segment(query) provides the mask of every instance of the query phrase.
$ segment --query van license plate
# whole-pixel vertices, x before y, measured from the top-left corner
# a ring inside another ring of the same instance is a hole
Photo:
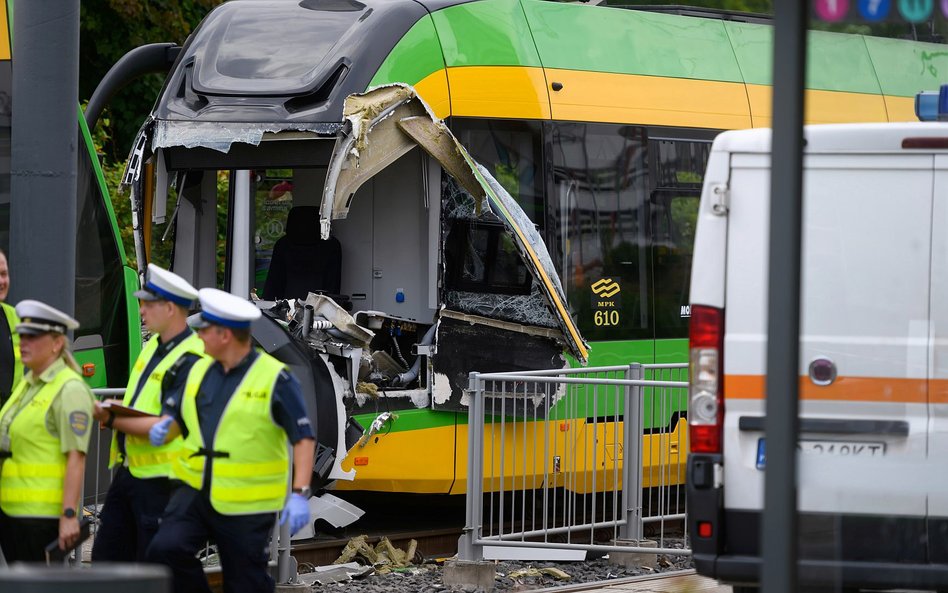
[[[886,444],[881,442],[836,441],[804,440],[798,442],[798,451],[807,454],[869,457],[884,456],[886,452]],[[766,451],[765,438],[759,438],[756,459],[756,468],[764,471],[766,464]]]

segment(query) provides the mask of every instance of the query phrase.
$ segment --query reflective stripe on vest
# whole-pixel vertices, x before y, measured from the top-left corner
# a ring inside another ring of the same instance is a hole
[[[202,380],[213,360],[203,359],[195,363],[188,377],[181,412],[189,436],[184,440],[185,454],[173,462],[174,476],[198,490],[202,489],[206,457],[202,455],[191,456],[204,448],[227,456],[214,456],[210,481],[210,500],[214,509],[224,515],[236,515],[275,512],[283,507],[288,489],[289,461],[286,432],[272,420],[271,405],[274,387],[284,364],[261,352],[248,370],[228,402],[218,424],[212,443],[205,445],[198,420],[196,401]]]
[[[181,356],[187,353],[203,355],[203,343],[197,335],[192,333],[163,357],[145,381],[134,404],[131,406],[142,373],[157,350],[159,345],[157,335],[150,339],[139,356],[131,372],[123,401],[123,405],[132,407],[150,414],[160,414],[162,406],[162,382],[165,374]],[[152,447],[147,436],[125,435],[125,452],[130,473],[135,477],[141,479],[170,476],[172,460],[184,449],[181,439],[175,439],[160,447]],[[110,451],[110,468],[121,462],[117,434],[113,433]]]
[[[11,395],[15,391],[23,376],[23,367],[19,345],[20,341],[20,336],[15,330],[15,326],[19,323],[19,319],[13,307],[5,303],[0,303],[5,317],[10,329],[15,364],[11,388]]]
[[[49,433],[46,424],[46,416],[54,400],[66,383],[73,380],[82,382],[82,378],[70,368],[64,366],[52,380],[43,386],[33,398],[17,415],[9,427],[11,457],[2,462],[0,469],[0,507],[6,515],[19,517],[55,518],[61,516],[63,497],[63,483],[66,467],[67,457],[61,450],[60,440]],[[27,393],[30,384],[23,381],[0,412],[0,417]]]

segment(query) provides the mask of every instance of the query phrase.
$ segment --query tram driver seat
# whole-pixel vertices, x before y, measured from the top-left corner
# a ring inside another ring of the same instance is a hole
[[[271,261],[263,292],[263,300],[288,299],[292,298],[305,299],[309,292],[323,292],[335,295],[339,294],[341,282],[341,245],[335,237],[331,236],[326,241],[319,238],[318,206],[298,206],[290,209],[287,218],[285,233],[274,245]]]

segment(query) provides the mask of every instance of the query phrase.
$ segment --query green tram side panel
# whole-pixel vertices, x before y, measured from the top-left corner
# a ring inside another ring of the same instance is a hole
[[[908,97],[913,97],[921,90],[936,90],[948,81],[948,46],[937,44],[876,37],[865,37],[865,43],[878,77],[882,92],[886,95]]]
[[[113,239],[123,266],[124,298],[128,332],[127,338],[129,373],[142,348],[141,323],[137,299],[132,296],[139,288],[139,279],[137,273],[127,265],[127,258],[110,195],[98,157],[94,150],[93,141],[81,108],[78,108],[78,119],[79,127],[84,143],[84,148],[89,151],[90,158],[108,217]],[[104,353],[101,349],[80,353],[91,355],[98,353],[97,360],[81,360],[77,353],[77,361],[81,363],[92,362],[96,364],[96,369],[106,369]],[[107,380],[104,373],[98,373],[89,381],[90,387],[106,387]],[[113,377],[113,387],[124,387],[127,376],[120,381]]]
[[[449,67],[472,66],[512,66],[541,67],[541,62],[520,2],[513,0],[486,0],[454,6],[437,11],[432,14],[443,51],[445,64]]]
[[[445,64],[440,43],[431,15],[426,15],[410,28],[385,59],[369,83],[369,87],[398,82],[414,85],[432,73],[445,68]]]
[[[544,66],[550,68],[733,82],[742,82],[740,71],[721,21],[691,18],[606,7],[559,4],[537,0],[523,0],[523,6]]]
[[[688,339],[669,339],[665,340],[649,340],[596,342],[590,352],[590,366],[615,366],[638,362],[643,364],[687,362]],[[553,420],[596,417],[600,419],[615,415],[614,398],[600,387],[600,394],[596,397],[592,388],[576,392],[576,397],[569,406],[562,400],[550,410],[548,417]],[[426,409],[396,411],[397,418],[379,433],[401,432],[437,428],[456,424],[463,425],[469,422],[465,413]],[[686,401],[680,390],[675,394],[665,394],[660,400],[647,390],[645,394],[645,428],[662,430],[675,427],[670,425],[676,412],[685,410]],[[362,426],[370,426],[376,417],[377,413],[366,413],[354,416]],[[571,368],[580,366],[573,357],[568,357]],[[623,411],[620,400],[619,415]],[[682,374],[680,380],[684,380],[687,375]]]
[[[453,426],[457,423],[467,424],[467,414],[458,414],[454,411],[433,410],[424,408],[422,409],[404,409],[392,413],[397,417],[379,431],[378,435],[399,432],[404,432],[438,428],[446,426]],[[364,427],[369,427],[376,418],[378,413],[355,414],[354,418]]]
[[[863,36],[857,35],[816,31],[810,31],[808,41],[807,88],[821,90],[879,95],[881,91],[874,67]],[[773,29],[768,26],[742,23],[726,22],[725,26],[745,82],[749,84],[770,86],[772,81],[772,45]]]

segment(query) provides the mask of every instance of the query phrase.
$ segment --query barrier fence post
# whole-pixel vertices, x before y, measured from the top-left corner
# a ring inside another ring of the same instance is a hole
[[[620,531],[622,539],[637,540],[643,539],[642,484],[642,432],[644,409],[643,389],[641,385],[625,386],[624,393],[623,480],[622,500],[625,521]],[[642,380],[645,375],[641,364],[632,363],[626,372],[627,380]]]
[[[483,500],[483,422],[484,422],[482,386],[478,372],[470,372],[469,379],[470,403],[468,410],[468,447],[466,501],[466,518],[464,532],[459,540],[458,559],[472,561],[483,559],[482,547],[474,543],[480,536],[481,527]]]
[[[276,581],[279,585],[294,582],[297,575],[297,568],[295,559],[291,555],[291,545],[290,522],[286,521],[283,525],[279,524],[279,511],[277,517],[277,531],[278,535],[277,558],[277,577]],[[293,451],[291,446],[289,449],[289,478],[288,491],[291,489],[293,477]],[[271,554],[273,549],[271,544]]]

